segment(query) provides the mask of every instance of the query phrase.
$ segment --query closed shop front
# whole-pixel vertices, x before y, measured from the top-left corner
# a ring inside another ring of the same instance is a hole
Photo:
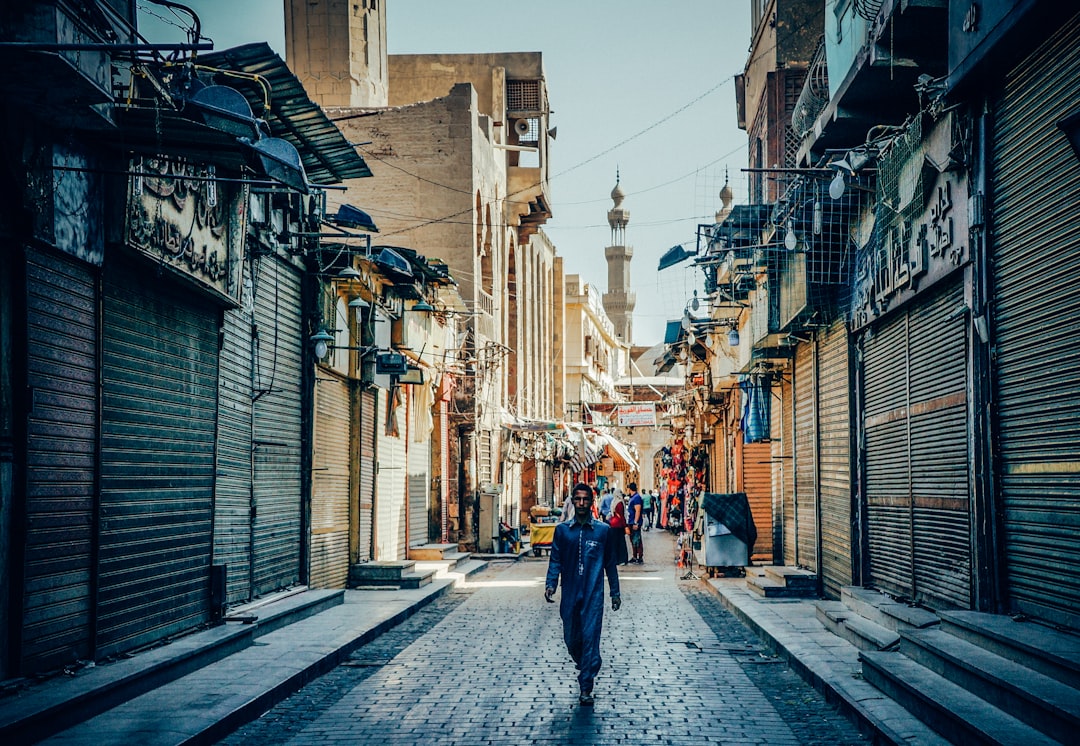
[[[273,254],[256,260],[254,267],[255,370],[253,378],[254,468],[254,593],[261,594],[300,582],[301,529],[302,405],[301,361],[306,342],[302,335],[302,309],[299,271],[292,263]]]
[[[335,374],[328,369],[320,367],[315,384],[315,429],[312,486],[310,569],[309,583],[312,587],[327,588],[345,587],[348,573],[350,478],[350,381],[346,378]]]
[[[794,471],[794,440],[793,425],[794,421],[793,390],[789,371],[784,373],[773,390],[780,393],[780,406],[772,406],[772,457],[774,461],[773,482],[774,516],[779,518],[774,525],[774,555],[782,559],[782,564],[794,566],[795,562]]]
[[[396,394],[380,389],[378,393],[377,468],[376,501],[376,560],[391,561],[405,558],[407,525],[406,478],[406,425],[405,408],[400,391]]]
[[[742,484],[740,490],[746,494],[757,533],[757,539],[751,550],[751,559],[756,562],[772,563],[772,538],[771,534],[772,514],[772,492],[771,443],[767,442],[742,444],[741,450],[742,464]]]
[[[22,583],[21,670],[41,671],[90,657],[93,647],[91,636],[95,483],[98,389],[97,352],[97,269],[83,262],[46,251],[26,249],[25,280],[26,346],[26,487],[24,557]],[[17,615],[8,621],[17,624]]]
[[[107,265],[104,274],[102,352],[102,424],[100,492],[98,655],[109,655],[189,629],[209,619],[209,591],[218,367],[217,352],[221,310],[193,289],[160,277],[148,283],[153,269],[118,258]]]
[[[430,483],[431,445],[430,436],[418,442],[410,436],[408,442],[408,478],[409,528],[408,539],[410,548],[428,543],[428,514],[430,503],[429,487]]]
[[[1075,289],[1080,266],[1077,196],[1080,192],[1080,165],[1056,123],[1075,111],[1080,101],[1080,50],[1075,41],[1080,31],[1080,16],[1074,15],[1055,26],[1058,30],[1006,74],[999,98],[992,107],[995,123],[991,142],[993,179],[991,252],[993,292],[995,432],[997,496],[1006,611],[1033,615],[1080,628],[1080,444],[1080,351],[1076,343],[1080,327],[1080,296]]]
[[[972,602],[968,398],[968,321],[959,272],[943,290],[902,307],[879,322],[863,338],[862,382],[870,581],[878,588],[936,607],[970,608]]]
[[[839,598],[841,587],[852,583],[852,530],[851,447],[850,385],[848,332],[844,321],[839,320],[817,333],[815,340],[817,347],[817,478],[820,536],[820,568],[825,596]]]
[[[817,533],[817,516],[818,510],[816,488],[817,460],[817,433],[816,378],[814,344],[810,342],[799,344],[795,351],[793,389],[794,395],[793,410],[794,454],[794,538],[795,546],[794,565],[814,571],[818,570]]]
[[[357,444],[358,502],[359,508],[354,517],[356,542],[352,562],[363,562],[373,559],[373,531],[374,517],[373,513],[376,484],[376,435],[377,421],[376,412],[377,392],[369,388],[359,392],[359,415]]]
[[[231,604],[244,603],[252,598],[252,518],[253,506],[252,479],[252,457],[253,425],[252,418],[253,326],[250,285],[250,266],[245,263],[245,282],[241,308],[224,311],[224,337],[219,359],[218,424],[214,512],[214,564],[226,566],[226,603]]]

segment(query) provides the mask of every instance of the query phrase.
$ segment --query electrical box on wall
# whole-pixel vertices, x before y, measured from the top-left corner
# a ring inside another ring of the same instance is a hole
[[[405,356],[399,353],[388,352],[377,355],[376,360],[376,373],[380,375],[391,375],[400,376],[407,373],[408,367]]]

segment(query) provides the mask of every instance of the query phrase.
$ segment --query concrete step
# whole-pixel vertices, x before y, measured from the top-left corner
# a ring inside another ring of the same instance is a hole
[[[334,606],[344,603],[344,589],[309,589],[305,586],[301,592],[290,592],[266,598],[231,609],[226,616],[226,621],[235,621],[255,624],[255,636],[258,637],[319,613]]]
[[[940,620],[939,616],[931,611],[899,602],[884,594],[877,591],[856,586],[844,586],[841,590],[841,601],[858,615],[876,624],[896,632],[908,629],[921,629],[939,624]]]
[[[1080,729],[1080,691],[1064,683],[953,635],[944,630],[933,628],[902,633],[901,652],[913,660],[979,696],[991,704],[1064,743],[1070,741]]]
[[[943,627],[952,634],[973,643],[1007,659],[1021,663],[1031,669],[1056,679],[1076,689],[1080,689],[1080,636],[1059,630],[1031,621],[1018,621],[1006,616],[969,611],[952,611],[940,613]]]
[[[423,561],[444,560],[450,554],[458,553],[458,544],[454,543],[430,543],[419,546],[413,547],[408,550],[408,557],[410,560]]]
[[[1004,712],[977,696],[898,652],[881,652],[865,651],[860,654],[864,678],[936,731],[957,744],[991,744],[1005,746],[1050,746],[1059,742],[1016,718]]]
[[[835,635],[850,643],[860,650],[884,650],[896,646],[900,640],[899,634],[859,616],[841,602],[831,601],[819,601],[816,605],[816,616],[823,626]]]
[[[351,565],[349,572],[350,581],[378,581],[395,580],[408,573],[412,572],[415,565],[415,560],[406,560],[402,561],[375,561],[359,563]]]
[[[764,576],[748,575],[746,579],[746,588],[766,598],[812,598],[816,596],[816,592],[809,589],[789,587],[785,584]]]
[[[783,566],[767,566],[760,568],[764,571],[765,576],[790,588],[798,588],[812,591],[816,593],[818,586],[818,578],[816,574],[802,569]]]

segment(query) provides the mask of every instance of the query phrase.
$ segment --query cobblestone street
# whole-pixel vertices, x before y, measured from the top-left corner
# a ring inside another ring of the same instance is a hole
[[[754,635],[723,609],[717,599],[697,581],[680,581],[670,534],[654,531],[644,534],[646,565],[621,567],[624,604],[619,612],[606,611],[602,649],[604,663],[597,682],[595,708],[579,707],[574,667],[563,646],[557,605],[545,604],[541,595],[547,558],[494,564],[469,580],[465,589],[444,597],[399,627],[356,651],[350,660],[229,737],[226,744],[488,744],[845,744],[864,743],[855,728],[783,664],[765,653]]]

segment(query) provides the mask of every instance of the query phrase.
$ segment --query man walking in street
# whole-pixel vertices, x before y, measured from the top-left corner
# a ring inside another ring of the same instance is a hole
[[[629,529],[632,552],[631,564],[643,564],[643,546],[641,533],[643,524],[643,497],[639,494],[636,482],[632,482],[627,485],[631,495],[627,507],[627,524]]]
[[[604,574],[608,579],[612,610],[617,611],[622,605],[613,538],[623,540],[621,535],[616,537],[608,525],[592,518],[593,491],[587,484],[578,484],[573,488],[572,497],[575,513],[574,521],[557,524],[554,534],[544,590],[545,601],[552,603],[561,576],[563,585],[560,606],[565,644],[579,671],[580,704],[588,707],[594,705],[593,684],[601,665],[600,640],[604,602]]]
[[[642,495],[643,504],[644,526],[644,531],[649,531],[654,523],[653,517],[654,509],[656,502],[656,497],[647,489]]]

